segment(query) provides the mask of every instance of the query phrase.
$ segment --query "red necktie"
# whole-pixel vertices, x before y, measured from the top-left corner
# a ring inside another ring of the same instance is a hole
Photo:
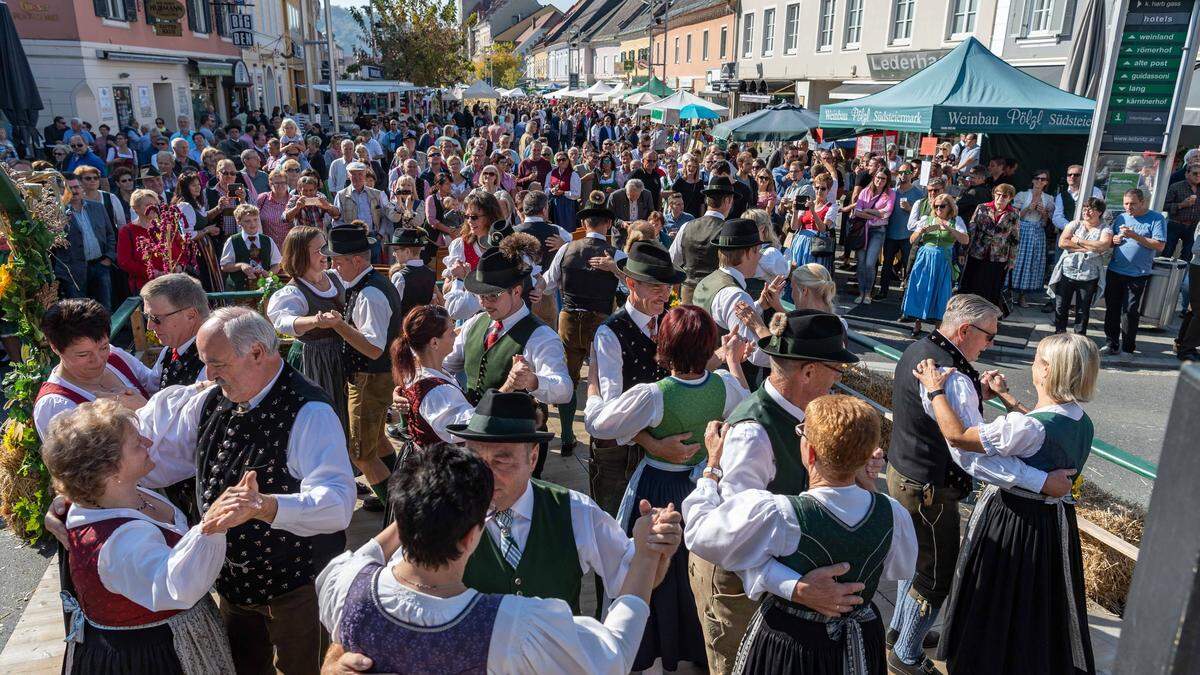
[[[180,357],[178,350],[174,348],[171,348],[171,361],[178,361]]]
[[[485,340],[485,349],[491,349],[492,347],[501,336],[502,324],[500,321],[494,321],[490,331]]]

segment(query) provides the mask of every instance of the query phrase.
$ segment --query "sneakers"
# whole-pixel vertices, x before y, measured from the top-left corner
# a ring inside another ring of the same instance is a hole
[[[940,639],[940,633],[935,630],[930,630],[923,639],[922,643],[922,647],[926,649],[931,649],[936,647]],[[887,649],[892,650],[899,636],[899,631],[894,629],[889,629],[885,635],[885,642]]]
[[[403,429],[402,425],[397,423],[398,424],[386,424],[386,434],[390,439],[401,441],[405,440],[402,430]]]
[[[889,672],[905,675],[938,675],[938,671],[935,665],[928,657],[922,656],[918,662],[914,664],[906,664],[897,657],[890,649],[887,653],[887,665]]]
[[[1108,345],[1101,350],[1101,354],[1104,356],[1116,356],[1121,353],[1119,348],[1113,345]]]

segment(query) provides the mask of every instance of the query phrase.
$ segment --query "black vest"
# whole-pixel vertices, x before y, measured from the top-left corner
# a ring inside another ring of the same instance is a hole
[[[258,486],[263,494],[297,494],[302,480],[291,475],[287,467],[287,449],[293,424],[301,408],[310,401],[330,403],[326,394],[289,365],[285,365],[271,389],[257,406],[243,413],[237,412],[237,406],[215,389],[205,399],[200,418],[197,454],[196,498],[199,512],[203,514],[225,489],[237,483],[248,469],[256,470]],[[261,604],[313,581],[316,573],[312,550],[324,539],[344,537],[344,533],[302,537],[255,519],[228,530],[226,560],[214,587],[227,600],[240,604]]]
[[[682,285],[694,288],[703,279],[718,268],[717,249],[711,247],[710,242],[720,230],[725,221],[721,218],[712,216],[702,216],[687,223],[682,235],[681,243],[683,259],[683,267],[687,275]]]
[[[1063,212],[1068,221],[1074,220],[1076,212],[1076,199],[1071,196],[1068,187],[1063,186],[1058,195],[1062,201],[1063,207]]]
[[[432,301],[437,281],[437,276],[435,271],[427,265],[413,266],[406,265],[399,271],[405,282],[403,296],[401,300],[401,308],[399,316],[402,320],[412,308],[428,304]]]
[[[564,309],[568,311],[579,310],[587,310],[607,315],[611,313],[618,282],[616,276],[609,272],[597,269],[588,264],[589,258],[608,256],[615,257],[616,249],[605,240],[587,237],[567,243],[561,263],[561,284]]]
[[[337,275],[331,272],[326,273],[337,292],[336,295],[328,298],[317,295],[308,284],[298,279],[293,279],[288,282],[298,289],[304,297],[308,308],[306,316],[314,316],[321,312],[333,310],[345,315],[346,303],[346,292],[340,279]],[[295,338],[305,343],[338,337],[336,331],[330,328],[314,328]]]
[[[160,389],[173,385],[190,385],[195,383],[204,365],[198,354],[198,349],[194,339],[192,343],[185,351],[180,352],[177,359],[172,359],[171,353],[172,348],[164,347],[164,354],[160,373],[159,384]]]
[[[657,345],[650,337],[646,336],[623,307],[607,319],[604,323],[616,336],[621,346],[622,364],[622,379],[623,389],[627,391],[636,384],[653,383],[668,376],[669,372],[658,365],[655,360]]]
[[[552,261],[556,251],[549,249],[546,242],[549,237],[555,235],[560,235],[559,228],[555,225],[545,221],[536,221],[532,222],[525,222],[520,224],[513,229],[517,232],[521,232],[529,234],[535,237],[541,245],[542,249],[541,258],[539,262],[543,270],[547,269]]]
[[[910,374],[921,361],[932,358],[940,367],[954,367],[972,380],[978,393],[980,389],[978,374],[968,361],[939,333],[934,332],[931,336],[913,343],[904,352],[896,367],[896,373],[906,374],[895,378],[893,388],[893,425],[887,459],[899,473],[914,481],[940,488],[954,488],[962,490],[965,496],[971,489],[971,479],[950,457],[946,442],[935,420],[924,412],[921,399],[920,382]]]
[[[398,335],[403,319],[401,308],[402,301],[396,288],[373,268],[365,274],[355,285],[346,290],[346,320],[353,327],[352,312],[359,295],[366,287],[373,287],[379,290],[388,301],[390,312],[386,341],[381,354],[378,358],[371,360],[347,343],[343,344],[344,367],[348,374],[357,372],[378,373],[389,372],[391,365],[390,346]]]

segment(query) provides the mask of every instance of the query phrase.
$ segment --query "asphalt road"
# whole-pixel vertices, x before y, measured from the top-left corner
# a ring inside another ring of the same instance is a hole
[[[55,547],[49,543],[39,547],[30,547],[16,538],[0,520],[0,579],[4,579],[0,586],[0,650],[6,644],[30,597],[44,573],[48,564],[52,561]]]

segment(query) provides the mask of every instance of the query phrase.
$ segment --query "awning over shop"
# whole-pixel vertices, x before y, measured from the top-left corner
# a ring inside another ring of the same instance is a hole
[[[830,99],[847,100],[854,100],[883,91],[894,85],[894,83],[886,83],[846,82],[831,90],[828,95]]]
[[[950,53],[909,78],[880,92],[852,101],[823,105],[820,110],[821,128],[880,129],[933,133],[975,132],[1037,134],[1089,134],[1094,106],[1092,100],[1065,92],[1017,69],[994,55],[976,39],[970,37]]]
[[[397,93],[404,93],[420,89],[408,82],[388,80],[337,80],[337,87],[338,93],[374,93],[378,94]],[[315,90],[327,93],[331,90],[327,83],[318,83],[312,86]]]
[[[202,61],[197,60],[196,62],[197,71],[200,76],[233,76],[233,63],[228,62]]]

